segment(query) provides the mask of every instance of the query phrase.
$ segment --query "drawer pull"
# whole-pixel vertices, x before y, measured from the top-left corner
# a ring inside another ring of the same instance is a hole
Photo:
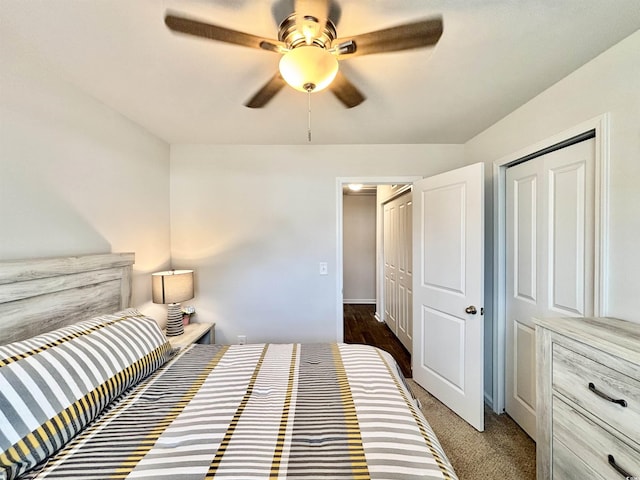
[[[623,407],[627,407],[627,403],[626,400],[622,399],[615,399],[600,391],[595,387],[594,383],[590,382],[588,385],[589,390],[591,391],[602,398],[613,403],[619,404]]]
[[[616,464],[615,459],[610,453],[608,456],[608,463],[623,477],[628,480],[629,479],[636,478],[621,467]]]

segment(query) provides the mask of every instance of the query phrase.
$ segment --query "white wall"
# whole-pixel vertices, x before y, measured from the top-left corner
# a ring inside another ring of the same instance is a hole
[[[343,195],[343,293],[344,303],[375,303],[376,299],[376,195]]]
[[[458,167],[464,163],[463,147],[458,145],[236,146],[171,145],[171,245],[173,266],[177,268],[193,267],[196,272],[196,298],[189,302],[197,308],[199,321],[216,321],[216,341],[235,343],[237,334],[246,334],[249,342],[335,341],[336,337],[337,177],[426,175]],[[319,276],[318,262],[329,262],[329,276]]]
[[[640,250],[637,245],[640,234],[640,215],[637,210],[640,205],[640,32],[636,32],[530,101],[467,143],[464,150],[468,164],[483,161],[487,163],[487,213],[486,217],[487,245],[486,267],[487,279],[485,289],[489,299],[493,292],[493,206],[493,162],[610,111],[611,127],[610,150],[610,188],[609,275],[608,315],[634,321],[640,322],[635,302],[640,288]],[[491,312],[488,312],[485,351],[488,356],[493,354],[490,342],[492,333]],[[486,384],[491,380],[491,362],[484,362],[489,369],[485,371]]]
[[[0,95],[0,260],[10,259],[130,251],[136,252],[132,303],[149,313],[154,312],[162,318],[166,315],[164,307],[150,304],[150,272],[169,265],[169,146],[125,118],[84,94],[26,51],[5,40],[1,49]]]

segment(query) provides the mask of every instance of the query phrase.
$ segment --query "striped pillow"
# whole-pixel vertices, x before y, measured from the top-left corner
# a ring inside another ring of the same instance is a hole
[[[0,347],[0,466],[0,479],[3,471],[8,479],[13,479],[36,465],[60,449],[90,422],[102,412],[106,405],[128,388],[148,376],[167,361],[172,348],[155,322],[132,308],[112,315],[101,316],[22,341]]]

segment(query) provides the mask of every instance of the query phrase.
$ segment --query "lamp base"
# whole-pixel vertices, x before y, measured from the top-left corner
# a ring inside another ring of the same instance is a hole
[[[172,303],[167,306],[168,312],[166,332],[167,336],[176,336],[184,334],[184,327],[182,319],[183,317],[180,303]]]

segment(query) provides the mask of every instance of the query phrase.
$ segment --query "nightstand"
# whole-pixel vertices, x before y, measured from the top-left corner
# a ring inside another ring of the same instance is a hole
[[[191,323],[184,326],[184,332],[182,335],[167,337],[170,343],[173,348],[184,347],[188,346],[194,343],[205,344],[210,344],[215,342],[215,324],[205,323]]]

